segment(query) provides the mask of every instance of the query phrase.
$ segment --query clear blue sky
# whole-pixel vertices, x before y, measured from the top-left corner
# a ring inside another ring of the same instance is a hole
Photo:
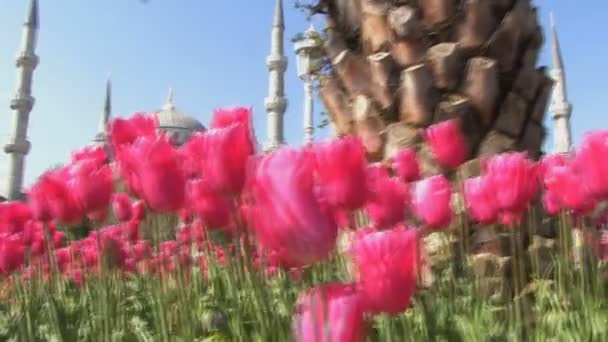
[[[261,143],[265,140],[266,132],[263,100],[267,92],[267,73],[265,59],[269,52],[269,40],[274,0],[150,0],[146,5],[137,0],[40,0],[40,26],[38,52],[40,64],[34,74],[34,95],[37,100],[30,119],[29,136],[33,146],[26,165],[26,184],[30,183],[49,166],[66,160],[70,151],[88,143],[95,134],[103,100],[105,81],[110,72],[113,85],[113,114],[123,116],[136,111],[157,109],[164,103],[168,87],[173,86],[177,108],[207,123],[213,108],[237,104],[253,107],[256,132]],[[590,0],[583,5],[576,1],[554,0],[535,1],[545,28],[549,27],[549,9],[555,12],[567,71],[569,95],[574,107],[573,130],[576,142],[586,130],[608,126],[604,104],[608,93],[605,83],[608,78],[608,46],[605,42],[605,26],[608,1]],[[14,59],[19,46],[22,24],[27,4],[27,0],[0,0],[0,143],[5,144],[11,122],[9,101],[13,94],[15,78]],[[289,63],[286,79],[286,91],[290,102],[285,119],[288,144],[299,144],[302,139],[302,86],[296,75],[294,53],[289,39],[308,26],[305,16],[291,6],[291,0],[285,0],[286,22],[286,47]],[[0,191],[4,190],[6,159],[2,153],[0,157]],[[549,64],[549,50],[546,44],[539,64]],[[322,109],[317,101],[317,116]]]

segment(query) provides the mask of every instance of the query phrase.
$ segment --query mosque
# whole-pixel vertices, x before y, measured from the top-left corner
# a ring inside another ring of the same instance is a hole
[[[23,29],[22,45],[16,60],[17,80],[15,94],[10,103],[13,116],[11,134],[3,152],[7,154],[7,179],[1,181],[5,182],[6,189],[4,193],[0,192],[0,200],[19,200],[23,198],[22,190],[26,157],[32,147],[27,138],[28,121],[35,102],[32,93],[33,76],[40,59],[35,53],[39,26],[39,8],[37,0],[30,0]],[[275,4],[271,36],[271,51],[266,61],[269,72],[269,94],[264,100],[267,117],[267,140],[265,146],[265,150],[273,150],[284,144],[283,117],[288,103],[284,90],[284,77],[287,67],[287,59],[284,54],[284,20],[282,0],[275,0]],[[554,123],[553,131],[555,152],[567,153],[571,148],[570,118],[572,107],[567,98],[564,66],[554,21],[552,16],[551,24],[552,32],[552,51],[554,87],[552,104],[550,109]],[[172,136],[178,144],[183,143],[192,133],[206,130],[205,126],[196,119],[176,109],[173,98],[173,91],[169,89],[167,101],[158,112],[159,128]],[[95,144],[106,144],[106,126],[112,115],[111,105],[111,83],[108,79],[103,109],[99,121],[97,133],[91,141]]]

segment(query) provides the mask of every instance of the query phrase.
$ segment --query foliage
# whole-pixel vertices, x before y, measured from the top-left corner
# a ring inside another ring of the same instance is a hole
[[[90,275],[84,285],[78,286],[69,280],[55,278],[50,282],[37,279],[27,282],[4,282],[3,299],[0,303],[0,339],[6,341],[215,341],[287,341],[291,339],[290,330],[295,300],[300,290],[333,281],[347,279],[344,260],[340,257],[304,270],[302,274],[290,274],[280,271],[268,278],[255,271],[249,260],[238,255],[223,267],[217,260],[209,262],[207,279],[195,266],[166,276],[128,275],[108,269],[98,275]],[[570,268],[561,286],[555,281],[538,279],[532,283],[529,294],[535,298],[529,309],[529,322],[510,320],[513,305],[481,296],[472,277],[455,277],[449,262],[437,265],[436,281],[432,287],[422,290],[409,311],[396,316],[380,316],[370,320],[370,341],[492,341],[525,340],[539,341],[556,340],[605,340],[608,336],[608,291],[602,270],[587,264],[595,272],[587,274],[587,281],[582,281],[580,271]],[[553,267],[568,267],[566,262],[556,259]]]

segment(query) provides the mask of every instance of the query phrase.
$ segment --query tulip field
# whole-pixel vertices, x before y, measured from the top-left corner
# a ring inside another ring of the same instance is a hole
[[[608,131],[589,132],[571,155],[548,155],[539,161],[529,160],[525,152],[509,152],[482,160],[480,176],[461,180],[455,171],[465,160],[465,141],[453,119],[427,127],[423,138],[447,173],[423,177],[415,150],[406,148],[382,163],[368,163],[362,143],[355,137],[336,138],[296,148],[287,146],[266,154],[259,151],[253,134],[251,109],[239,107],[215,110],[209,130],[194,134],[180,147],[159,130],[155,114],[138,113],[109,122],[107,146],[89,146],[73,153],[68,164],[45,172],[26,191],[27,201],[0,203],[0,341],[305,341],[608,341],[608,241],[602,233],[608,219],[603,203],[608,197]],[[509,240],[509,270],[497,281],[479,273],[474,261],[480,259],[471,233],[491,227]],[[534,240],[541,221],[550,223],[556,230],[554,253],[530,258],[523,240]],[[505,290],[499,297],[486,288],[492,283]]]

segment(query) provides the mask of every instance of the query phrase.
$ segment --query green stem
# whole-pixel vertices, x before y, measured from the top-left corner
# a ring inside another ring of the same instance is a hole
[[[520,326],[518,325],[521,324],[521,310],[519,298],[520,293],[519,268],[518,256],[517,245],[517,240],[516,227],[511,224],[510,229],[511,258],[513,282],[513,302],[515,310],[515,318],[516,326]]]
[[[587,278],[586,275],[586,268],[585,247],[584,249],[586,238],[586,227],[583,216],[579,219],[579,223],[581,238],[581,243],[576,245],[579,255],[580,270],[581,276],[580,275],[581,289],[581,296],[583,303],[583,307],[586,307],[585,299]]]
[[[528,209],[527,221],[528,231],[533,242],[535,236],[537,231],[536,222],[536,211],[534,206]],[[540,265],[537,252],[533,252],[531,256],[532,260],[532,271],[536,276],[540,276]]]

